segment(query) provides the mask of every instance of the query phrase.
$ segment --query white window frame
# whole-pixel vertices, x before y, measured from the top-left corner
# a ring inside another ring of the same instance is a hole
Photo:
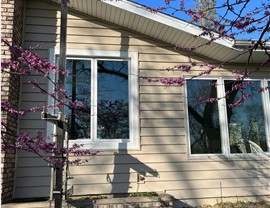
[[[268,90],[264,90],[262,93],[263,103],[263,105],[267,107],[264,107],[265,124],[267,126],[269,127],[267,128],[266,129],[266,135],[268,139],[267,140],[267,145],[269,154],[270,156],[270,115],[270,88],[268,88]],[[263,79],[262,81],[263,87],[268,86],[270,87],[270,79]]]
[[[186,121],[186,126],[187,126],[186,130],[188,150],[188,157],[192,159],[206,158],[225,157],[246,157],[261,156],[265,156],[269,157],[270,153],[270,104],[270,96],[268,90],[262,92],[262,101],[264,113],[265,123],[265,128],[267,147],[267,152],[261,153],[230,153],[229,134],[226,105],[226,100],[225,98],[218,100],[219,119],[221,135],[221,147],[222,153],[200,154],[191,154],[191,147],[189,127],[189,117],[188,106],[187,85],[185,85],[185,97]],[[191,79],[198,80],[217,80],[217,97],[222,97],[225,95],[224,80],[236,80],[232,77],[203,77],[195,79],[187,75],[185,78],[187,80]],[[261,86],[265,87],[270,80],[264,78],[260,79],[256,78],[254,79],[245,79],[245,81],[260,81]]]
[[[121,60],[128,61],[128,73],[129,77],[128,81],[129,93],[129,138],[125,139],[97,139],[96,130],[93,132],[92,128],[96,128],[96,121],[92,122],[92,120],[96,120],[96,116],[93,115],[94,119],[91,118],[91,138],[85,138],[73,140],[69,140],[69,146],[74,144],[83,145],[80,149],[107,150],[117,150],[121,149],[138,150],[140,149],[140,143],[139,120],[139,80],[138,71],[138,52],[116,51],[86,50],[88,49],[67,49],[66,54],[67,59],[78,59],[87,60],[91,61],[92,69],[95,67],[93,67],[97,62],[97,60]],[[54,49],[50,49],[50,59],[51,63],[56,63],[56,56],[59,56],[60,52],[59,47]],[[96,91],[97,87],[97,75],[95,72],[91,74],[91,91]],[[91,110],[92,114],[97,111],[97,106],[91,105]],[[91,103],[93,102],[96,103],[97,97],[97,93],[94,98],[91,92]]]

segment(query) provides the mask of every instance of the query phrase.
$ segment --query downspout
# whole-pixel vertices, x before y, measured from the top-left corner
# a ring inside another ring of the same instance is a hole
[[[61,3],[61,15],[60,36],[60,48],[59,69],[60,71],[64,71],[66,68],[66,50],[67,28],[67,18],[68,8],[67,6],[68,0],[62,0]],[[54,198],[55,208],[61,208],[62,206],[63,188],[63,165],[57,165],[56,163],[55,168],[55,181]],[[65,131],[64,126],[61,130],[61,128],[57,127],[56,133],[57,139],[56,146],[58,148],[63,148],[64,144],[63,145],[65,138]],[[65,74],[63,73],[59,73],[58,84],[60,89],[65,89]],[[61,120],[64,121],[64,105],[59,106],[59,110],[62,114],[61,115]],[[59,90],[58,95],[58,99],[64,103],[65,101],[65,97]],[[58,153],[60,154],[55,154],[56,159],[63,159],[63,153]]]

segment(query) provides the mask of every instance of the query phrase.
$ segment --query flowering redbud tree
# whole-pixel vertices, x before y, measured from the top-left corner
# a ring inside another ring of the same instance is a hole
[[[195,67],[200,67],[204,69],[196,75],[191,78],[192,79],[206,75],[210,75],[213,71],[224,67],[225,63],[232,61],[232,59],[216,64],[201,63],[193,60],[192,58],[196,51],[202,47],[209,45],[218,40],[222,40],[227,39],[233,41],[239,38],[249,40],[249,45],[245,48],[241,49],[243,50],[242,54],[249,54],[245,69],[241,71],[237,70],[231,71],[238,83],[232,86],[232,88],[226,92],[225,98],[237,91],[245,89],[245,88],[240,82],[250,77],[252,73],[257,73],[249,71],[250,63],[252,58],[253,52],[259,49],[265,51],[266,60],[256,67],[258,71],[262,68],[270,67],[270,53],[269,49],[270,31],[270,5],[269,1],[246,0],[220,1],[196,0],[192,1],[178,0],[164,0],[164,4],[160,6],[148,6],[147,10],[152,13],[163,12],[167,14],[181,18],[184,18],[192,23],[201,27],[202,31],[198,36],[194,36],[194,38],[201,37],[207,37],[208,41],[200,45],[195,45],[191,47],[187,48],[175,45],[174,50],[179,51],[185,51],[190,60],[188,64],[182,64],[167,68],[168,71],[174,71],[189,72]],[[182,77],[172,78],[166,77],[159,79],[154,79],[147,77],[141,77],[151,82],[160,82],[166,85],[184,85],[187,80]],[[246,95],[238,99],[235,104],[231,104],[230,107],[236,107],[252,96],[253,95]],[[222,98],[205,98],[199,97],[198,99],[203,102],[213,102]],[[260,91],[267,90],[270,86],[258,89]],[[138,0],[134,0],[135,2],[146,3],[142,1]]]
[[[84,104],[79,101],[71,101],[69,96],[66,93],[66,89],[60,89],[52,78],[51,74],[61,74],[68,75],[68,70],[60,71],[56,66],[51,64],[47,59],[41,57],[34,51],[41,46],[32,47],[24,51],[20,46],[12,46],[6,41],[2,39],[1,42],[8,46],[11,53],[14,58],[13,60],[1,60],[1,72],[16,74],[20,76],[28,76],[34,73],[42,76],[54,85],[53,91],[48,91],[41,86],[36,80],[32,79],[29,80],[29,84],[34,88],[38,89],[41,94],[46,94],[56,101],[54,105],[32,106],[26,109],[18,110],[15,105],[11,100],[1,100],[1,111],[12,114],[16,116],[25,116],[32,112],[45,111],[63,106],[72,109],[84,108]],[[99,152],[88,150],[81,150],[81,145],[74,144],[72,147],[57,148],[55,144],[52,140],[53,135],[45,136],[40,132],[37,132],[35,136],[34,136],[27,132],[12,132],[12,136],[16,136],[17,140],[14,144],[9,142],[9,134],[1,130],[2,146],[2,151],[22,150],[33,153],[50,164],[52,167],[60,167],[69,164],[79,164],[87,162],[87,159],[80,159],[79,156],[94,156]],[[5,120],[1,120],[1,125],[5,127],[8,131],[9,127]],[[60,100],[56,97],[59,92],[64,95],[65,100]],[[54,158],[53,155],[61,153],[64,156],[60,158]],[[75,159],[71,159],[66,155],[74,156]]]
[[[181,86],[186,85],[187,92],[190,138],[191,136],[191,153],[221,153],[221,149],[220,136],[222,131],[220,126],[218,114],[218,101],[226,103],[227,120],[229,124],[229,131],[232,131],[232,125],[240,122],[240,118],[247,118],[239,128],[246,129],[242,135],[241,139],[248,144],[248,140],[256,141],[264,151],[267,151],[266,137],[264,130],[265,120],[262,110],[257,110],[254,114],[250,109],[264,108],[257,102],[261,99],[260,92],[269,91],[269,81],[262,87],[258,81],[250,81],[250,78],[259,72],[269,70],[270,62],[270,5],[269,1],[263,0],[222,0],[218,1],[208,0],[196,0],[192,1],[178,0],[164,0],[164,4],[158,7],[154,2],[146,8],[148,11],[154,13],[161,12],[184,19],[192,24],[196,25],[201,28],[201,33],[193,36],[194,40],[197,38],[204,38],[206,41],[197,45],[193,43],[188,47],[184,47],[180,45],[175,45],[173,49],[176,51],[185,52],[189,59],[188,63],[180,64],[168,67],[167,71],[181,71],[182,75],[175,77],[165,77],[159,78],[141,77],[149,82],[159,82],[165,85],[176,85]],[[217,41],[224,40],[237,43],[237,39],[245,39],[244,44],[241,48],[241,54],[227,60],[210,63],[202,62],[196,60],[196,53],[201,49],[209,46]],[[238,57],[243,55],[247,57],[245,64],[242,70],[237,69],[235,70],[231,69],[231,79],[219,81],[213,79],[209,80],[202,79],[194,81],[196,78],[211,77],[214,71],[223,70]],[[262,62],[254,64],[252,62],[254,51],[260,50],[263,57]],[[241,152],[236,145],[231,145],[231,152]],[[189,78],[183,77],[196,70],[197,68],[202,70],[194,74]],[[269,74],[264,72],[265,77],[259,77],[269,79]],[[223,95],[217,91],[221,89],[225,91]],[[146,2],[138,0],[133,1],[146,4]]]
[[[268,43],[269,39],[270,13],[270,3],[266,1],[249,0],[219,1],[214,5],[206,8],[200,7],[194,10],[194,6],[187,5],[187,1],[181,0],[164,0],[164,5],[156,8],[148,7],[149,12],[165,12],[174,15],[182,14],[186,16],[190,22],[201,26],[202,33],[197,36],[208,37],[208,41],[202,44],[188,48],[184,48],[180,46],[175,46],[174,50],[179,51],[185,51],[190,60],[188,64],[182,64],[167,68],[168,71],[179,71],[187,73],[197,66],[205,69],[200,72],[191,78],[192,79],[210,74],[215,70],[222,68],[226,62],[215,64],[211,64],[194,61],[193,56],[197,50],[220,39],[226,39],[233,40],[243,36],[250,40],[249,46],[243,49],[243,53],[249,54],[244,71],[232,71],[236,81],[227,83],[229,87],[227,89],[224,97],[211,96],[204,97],[202,92],[196,99],[202,103],[207,103],[205,109],[212,105],[217,101],[221,99],[230,97],[229,107],[234,108],[239,106],[254,95],[250,92],[245,92],[245,89],[253,83],[244,81],[246,78],[250,77],[252,72],[248,69],[254,51],[258,49],[264,50],[267,59],[258,66],[258,70],[264,67],[269,67],[270,61],[270,55]],[[4,40],[1,40],[10,47],[10,51],[15,59],[1,62],[1,70],[7,73],[14,73],[23,76],[27,76],[32,73],[36,73],[41,75],[55,86],[52,92],[46,90],[37,81],[33,80],[29,81],[32,86],[40,90],[40,93],[48,95],[55,100],[54,105],[48,105],[40,107],[33,106],[27,109],[18,110],[10,100],[2,100],[1,105],[1,110],[18,116],[24,116],[32,112],[48,110],[56,107],[65,106],[72,109],[83,108],[83,103],[76,101],[71,101],[65,90],[58,87],[57,82],[50,78],[52,73],[59,74],[67,74],[69,71],[61,71],[47,60],[40,57],[34,52],[36,47],[25,50],[17,46],[12,46]],[[88,150],[80,150],[80,146],[76,145],[66,148],[57,148],[50,138],[44,136],[39,132],[34,137],[25,132],[20,132],[17,136],[17,140],[15,144],[9,144],[8,139],[8,135],[3,132],[2,139],[2,150],[7,151],[15,148],[31,152],[39,156],[44,160],[53,165],[63,165],[72,163],[79,164],[87,161],[79,160],[79,156],[89,155],[92,156],[98,153]],[[142,77],[150,82],[160,82],[166,85],[177,85],[181,86],[186,84],[186,79],[182,77],[173,78],[169,77],[164,77],[159,79],[155,79],[148,77]],[[63,157],[59,159],[54,159],[51,155],[59,152],[63,153]],[[78,156],[78,159],[70,160],[64,155],[71,154]],[[199,120],[199,116],[193,109],[189,108],[190,112]],[[212,82],[212,87],[210,95],[214,94],[216,85]],[[65,100],[59,100],[57,94],[62,93]],[[236,99],[236,93],[241,91],[243,95]],[[270,86],[258,89],[258,91],[265,91]],[[202,18],[208,24],[200,25]],[[2,125],[9,128],[3,120]],[[257,36],[256,41],[251,39]],[[213,112],[208,112],[208,117]],[[211,15],[212,11],[216,15]],[[42,151],[47,154],[41,154]],[[228,109],[229,114],[231,109]]]

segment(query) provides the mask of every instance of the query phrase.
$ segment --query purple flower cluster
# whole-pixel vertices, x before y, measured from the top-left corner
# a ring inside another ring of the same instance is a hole
[[[99,151],[83,150],[80,148],[84,145],[79,145],[75,144],[71,147],[63,148],[57,148],[55,143],[51,142],[51,138],[43,136],[41,132],[37,132],[35,137],[31,137],[29,133],[20,133],[17,138],[15,144],[2,144],[2,151],[8,152],[14,150],[14,149],[27,151],[39,156],[41,158],[52,165],[61,166],[68,164],[75,164],[77,165],[88,162],[88,160],[99,153]],[[61,157],[56,159],[52,156],[56,154],[61,154]],[[79,158],[84,157],[86,158]]]
[[[15,104],[8,100],[1,100],[1,111],[17,116],[24,116],[31,112],[35,112],[62,106],[64,105],[70,108],[76,109],[83,106],[83,103],[79,101],[71,101],[68,96],[65,89],[59,88],[57,83],[50,78],[51,73],[58,74],[68,75],[68,70],[59,70],[56,66],[51,64],[47,59],[41,57],[33,51],[41,46],[32,47],[23,51],[21,47],[17,46],[11,46],[6,40],[2,39],[2,43],[8,46],[11,53],[15,58],[12,60],[2,60],[1,65],[1,70],[6,73],[15,73],[22,76],[26,76],[35,73],[42,76],[54,85],[53,91],[49,92],[35,80],[31,80],[28,82],[29,86],[39,89],[41,94],[46,94],[56,100],[55,105],[33,106],[23,110],[18,110]],[[74,145],[71,147],[61,148],[57,148],[50,138],[43,136],[41,132],[37,132],[36,136],[32,136],[28,133],[21,133],[18,135],[15,143],[10,142],[9,134],[6,132],[2,132],[2,151],[7,151],[22,150],[36,154],[41,158],[53,166],[62,166],[66,164],[79,164],[87,162],[89,158],[95,156],[99,151],[82,150],[80,145]],[[59,94],[62,94],[65,100],[60,100],[57,98]],[[60,154],[62,157],[56,159],[53,155]],[[8,128],[8,127],[4,121],[2,121],[2,125]],[[88,159],[80,158],[85,155]],[[13,136],[17,136],[15,132],[12,132]]]
[[[167,78],[161,78],[158,80],[162,83],[166,85],[176,85],[183,86],[185,82],[185,79],[181,77],[175,78],[171,77],[171,78],[169,77],[165,77]]]

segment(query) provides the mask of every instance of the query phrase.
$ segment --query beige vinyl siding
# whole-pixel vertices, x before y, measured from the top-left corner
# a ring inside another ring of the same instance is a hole
[[[34,154],[28,153],[24,151],[17,151],[17,159],[15,177],[15,187],[13,197],[17,199],[18,198],[49,197],[50,179],[50,169],[47,163]],[[40,93],[38,89],[32,87],[29,83],[30,80],[36,80],[41,86],[46,88],[47,84],[47,80],[44,77],[33,74],[34,75],[26,76],[21,78],[20,108],[22,110],[27,110],[33,107],[41,107],[46,105],[47,100],[47,96]],[[41,120],[41,116],[40,112],[32,112],[24,116],[19,117],[19,127],[20,132],[27,132],[30,136],[35,137],[40,131],[44,136],[46,133],[46,123]]]
[[[74,195],[153,191],[171,193],[177,198],[184,199],[219,197],[221,188],[223,196],[256,195],[269,195],[269,159],[253,157],[239,158],[225,158],[219,157],[196,160],[188,158],[188,142],[186,136],[186,126],[184,102],[184,88],[176,86],[165,86],[160,83],[149,83],[144,80],[140,80],[139,94],[140,117],[141,149],[134,151],[103,151],[87,163],[79,166],[70,166],[70,173],[73,178],[68,181],[68,185],[74,187]],[[68,20],[68,27],[67,48],[101,50],[110,50],[137,51],[139,55],[139,76],[157,77],[170,76],[174,77],[179,76],[180,72],[168,72],[165,68],[174,66],[180,63],[188,63],[188,58],[184,55],[171,50],[172,46],[152,39],[99,20],[69,11]],[[41,43],[42,47],[40,54],[48,57],[48,49],[54,47],[59,48],[60,14],[55,6],[39,1],[27,1],[24,42],[25,46]],[[23,167],[19,171],[22,177],[29,177],[26,173],[34,171],[33,167],[27,165],[28,161],[22,158]],[[42,102],[46,99],[38,96],[27,96],[30,90],[24,87],[22,92],[26,98],[38,103]],[[37,177],[43,178],[40,183],[46,184],[46,179],[39,172],[47,167],[43,166],[37,169]],[[145,176],[145,183],[137,183],[137,176],[138,172]],[[220,69],[214,75],[232,75],[228,71]],[[37,117],[33,116],[25,128],[30,128],[32,123]],[[37,190],[32,187],[27,190],[34,195]],[[22,189],[18,186],[17,190],[18,196]],[[21,193],[20,197],[24,197],[25,193]],[[175,37],[182,41],[180,36]],[[22,181],[17,180],[20,186]],[[23,105],[28,104],[23,100]],[[198,61],[205,61],[198,58]]]
[[[25,156],[23,151],[17,152],[17,157],[16,174],[15,183],[14,198],[26,198],[45,197],[49,197],[50,179],[50,169],[48,165],[37,156],[30,154]],[[38,129],[34,128],[29,130],[25,129],[20,130],[25,132],[30,131],[34,132],[42,129]],[[33,123],[37,121],[32,121]]]
[[[17,161],[16,168],[15,181],[14,198],[23,198],[44,197],[48,197],[49,195],[51,175],[50,173],[50,169],[47,163],[45,162],[37,156],[23,151],[17,151]],[[40,107],[46,105],[47,101],[47,96],[40,93],[40,92],[37,88],[33,88],[29,83],[29,80],[36,80],[40,85],[46,89],[47,85],[47,80],[42,76],[37,75],[33,74],[34,75],[23,77],[21,79],[20,109],[23,110],[28,109],[31,107]],[[34,113],[30,113],[26,116],[19,117],[19,127],[21,132],[29,132],[31,136],[35,136],[38,131],[43,133],[44,136],[46,133],[46,123],[41,120],[40,112],[36,112]],[[40,54],[48,58],[48,52],[40,53]],[[31,44],[31,46],[35,46],[38,44]],[[27,25],[27,20],[24,24]],[[28,14],[26,14],[26,20]],[[24,46],[27,47],[25,44],[24,42]]]
[[[23,151],[17,151],[17,161],[16,166],[15,181],[14,198],[23,198],[44,197],[49,197],[50,179],[50,169],[47,164],[37,156]],[[43,88],[47,86],[46,81],[43,77],[32,75],[33,76],[23,77],[22,76],[21,83],[20,110],[24,110],[29,109],[29,107],[40,107],[45,105],[47,100],[47,96],[40,94],[39,91],[28,84],[28,81],[33,79],[39,82]],[[43,133],[45,136],[46,128],[46,123],[39,118],[41,118],[40,111],[35,113],[30,113],[25,116],[20,117],[19,124],[20,132],[27,132],[34,137],[38,131]]]

